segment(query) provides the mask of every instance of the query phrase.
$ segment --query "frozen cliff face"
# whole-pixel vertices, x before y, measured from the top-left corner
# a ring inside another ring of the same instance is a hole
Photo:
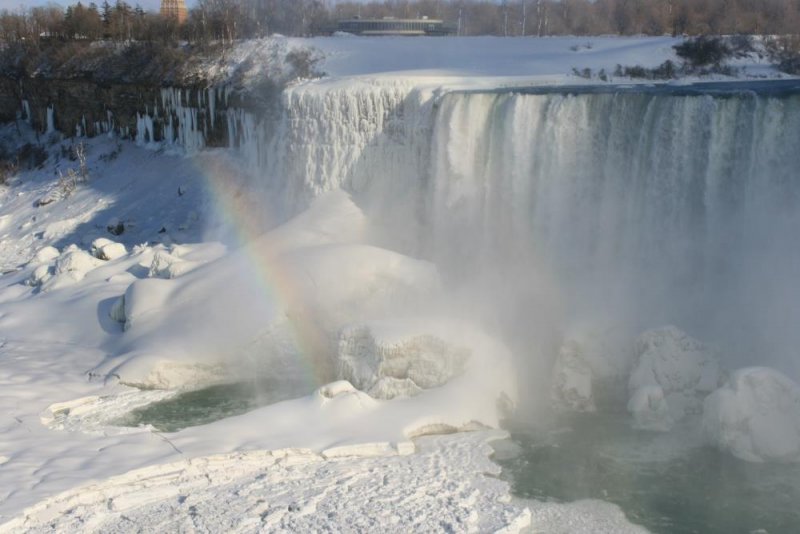
[[[658,388],[673,420],[679,420],[689,413],[699,413],[705,396],[719,386],[722,377],[717,356],[712,349],[672,326],[647,331],[638,338],[635,349],[638,356],[638,363],[631,374],[628,385],[631,396],[629,407],[634,415],[643,410],[644,402],[637,402],[645,398],[654,399],[651,403],[659,413],[662,409],[661,400],[654,400],[658,395],[654,388]]]
[[[596,410],[592,386],[592,369],[583,357],[581,348],[576,342],[569,342],[561,347],[552,372],[551,387],[551,401],[555,409],[582,412],[592,412]]]
[[[708,438],[721,449],[727,451],[744,460],[753,461],[800,462],[800,386],[781,373],[769,368],[756,367],[742,369],[732,373],[728,382],[704,400],[703,427]]]

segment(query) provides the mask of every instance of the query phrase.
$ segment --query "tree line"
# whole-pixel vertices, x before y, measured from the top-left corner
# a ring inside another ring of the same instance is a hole
[[[201,0],[189,12],[188,18],[184,25],[121,0],[111,3],[107,0],[99,4],[78,2],[64,9],[55,5],[0,12],[0,43],[21,42],[36,43],[55,40],[174,41],[181,40],[198,43],[260,37],[277,33],[293,36],[321,35],[335,31],[337,20],[354,17],[371,18],[393,17],[406,18],[428,17],[442,19],[459,35],[547,36],[552,35],[612,35],[797,34],[800,27],[800,0],[396,0],[330,3],[323,0]]]

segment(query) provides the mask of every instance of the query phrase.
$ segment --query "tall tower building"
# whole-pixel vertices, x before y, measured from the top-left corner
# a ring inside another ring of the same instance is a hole
[[[162,16],[178,18],[177,19],[179,23],[183,23],[187,17],[187,9],[184,0],[162,0],[161,5],[160,12]]]

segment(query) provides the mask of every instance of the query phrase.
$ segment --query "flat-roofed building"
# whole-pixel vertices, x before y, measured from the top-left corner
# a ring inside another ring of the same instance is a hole
[[[449,35],[454,33],[453,29],[445,24],[441,19],[430,19],[426,17],[415,19],[401,19],[390,17],[379,19],[367,19],[355,18],[338,21],[338,31],[359,35],[388,36],[411,36],[432,35],[436,36]]]

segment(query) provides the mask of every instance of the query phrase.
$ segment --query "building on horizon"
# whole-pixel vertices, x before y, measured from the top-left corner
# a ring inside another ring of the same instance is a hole
[[[188,13],[184,0],[162,0],[161,3],[160,14],[165,17],[177,18],[178,23],[182,24],[187,19]]]
[[[414,19],[402,19],[391,17],[385,17],[381,19],[364,19],[356,17],[338,21],[337,31],[358,35],[370,36],[422,36],[427,35],[438,36],[451,35],[455,33],[454,29],[447,25],[442,20],[425,17]]]

